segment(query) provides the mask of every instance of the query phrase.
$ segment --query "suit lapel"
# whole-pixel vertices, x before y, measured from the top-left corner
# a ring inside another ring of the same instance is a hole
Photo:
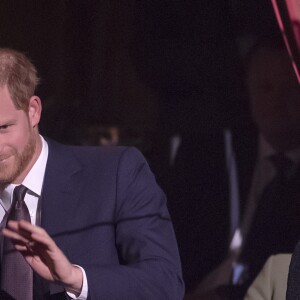
[[[47,139],[49,151],[42,191],[41,198],[37,209],[41,211],[41,217],[40,224],[47,232],[51,236],[57,241],[57,237],[65,231],[68,231],[68,227],[74,215],[80,196],[82,186],[80,178],[81,178],[82,170],[77,160],[67,148],[67,147]],[[34,299],[68,299],[62,286],[47,282],[35,274],[34,281]],[[59,246],[66,255],[68,251],[67,244],[59,243]]]
[[[72,216],[74,216],[80,196],[82,188],[82,169],[75,157],[73,156],[71,151],[66,151],[66,146],[60,145],[54,142],[47,140],[49,147],[49,154],[46,169],[41,199],[41,225],[50,235],[54,237],[63,233],[64,230],[68,230],[68,226],[72,220]]]

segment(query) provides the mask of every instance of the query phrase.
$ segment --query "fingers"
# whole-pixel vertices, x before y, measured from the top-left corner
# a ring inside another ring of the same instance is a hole
[[[16,230],[23,230],[29,233],[42,232],[47,233],[41,227],[34,225],[29,222],[24,220],[19,220],[21,221],[9,221],[7,225],[8,227],[13,229]]]
[[[12,230],[5,228],[2,231],[4,236],[9,238],[13,240],[15,241],[13,242],[17,242],[22,244],[26,244],[27,240],[28,242],[28,237],[26,237],[18,233],[20,232]]]
[[[50,250],[57,246],[55,243],[43,228],[33,225],[27,221],[21,220],[23,221],[9,221],[6,228],[3,229],[3,235],[13,240],[15,244],[17,244],[23,249],[21,246],[26,247],[26,249],[32,249],[36,243],[41,244]]]
[[[31,232],[23,229],[17,221],[9,221],[6,228],[3,229],[3,235],[7,237],[12,239],[14,243],[18,243],[25,244],[31,239]]]

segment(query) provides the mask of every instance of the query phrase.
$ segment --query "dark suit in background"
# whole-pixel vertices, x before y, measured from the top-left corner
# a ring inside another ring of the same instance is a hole
[[[202,280],[228,257],[230,244],[232,239],[230,205],[230,174],[226,160],[224,137],[224,132],[218,131],[195,137],[183,138],[173,169],[173,184],[169,189],[169,199],[168,203],[176,234],[180,252],[185,283],[187,292],[192,292]],[[249,286],[270,255],[292,251],[297,241],[300,230],[284,231],[284,240],[277,232],[272,230],[273,222],[287,222],[295,228],[295,221],[289,214],[285,214],[286,210],[274,211],[275,219],[278,214],[278,220],[266,217],[265,224],[258,222],[256,217],[258,213],[258,209],[254,212],[242,250],[236,262],[243,264],[246,268],[235,288],[228,286],[228,299],[241,299]],[[249,198],[257,155],[258,141],[257,132],[250,128],[239,128],[238,132],[233,130],[233,144],[238,178],[240,227],[243,228],[245,218],[248,213]],[[293,209],[293,216],[300,216],[298,202],[292,189],[289,193]],[[228,283],[233,284],[233,271],[231,267],[229,274],[231,279]],[[266,215],[272,207],[264,207]],[[300,185],[298,176],[293,183]],[[256,235],[256,230],[260,230],[260,236]]]
[[[231,238],[230,223],[229,177],[225,151],[224,131],[220,130],[205,134],[200,134],[196,136],[183,137],[172,172],[171,186],[167,189],[169,193],[169,199],[168,203],[178,241],[183,269],[183,274],[187,291],[191,291],[205,276],[222,262],[227,255]],[[252,138],[253,134],[247,130],[235,137],[233,141],[233,146],[238,152],[235,159],[243,164],[237,164],[239,177],[240,191],[242,196],[246,195],[249,189],[254,163],[255,144]],[[244,209],[245,197],[241,197],[240,209],[242,214]],[[243,150],[247,149],[248,153]]]
[[[245,81],[248,89],[252,120],[234,124],[231,130],[233,151],[236,167],[236,185],[238,192],[240,221],[238,225],[242,231],[243,243],[234,261],[248,267],[237,282],[244,291],[258,273],[268,256],[278,253],[292,252],[300,235],[298,191],[294,188],[300,185],[300,179],[296,177],[284,188],[284,197],[277,203],[264,194],[264,189],[276,176],[277,170],[270,160],[274,154],[286,155],[290,159],[296,176],[300,155],[300,95],[299,86],[292,68],[281,35],[260,38],[248,54]],[[209,274],[227,257],[230,243],[233,234],[230,210],[231,192],[231,175],[232,157],[228,155],[224,135],[224,130],[209,130],[195,133],[189,137],[183,136],[173,171],[174,183],[170,188],[170,211],[173,218],[183,265],[183,274],[186,281],[187,291],[193,291],[200,281]],[[227,273],[235,278],[237,268],[228,263]],[[230,275],[222,283],[230,283]],[[253,209],[249,209],[248,203],[253,205]],[[236,299],[230,293],[229,299]],[[250,222],[245,222],[250,215]],[[236,298],[243,297],[239,293]],[[196,293],[201,292],[199,287]],[[210,283],[214,281],[210,278]]]
[[[299,241],[296,247],[292,256],[291,262],[289,266],[288,276],[287,289],[286,296],[286,300],[295,300],[300,299],[300,284],[299,286],[300,278],[300,243]]]

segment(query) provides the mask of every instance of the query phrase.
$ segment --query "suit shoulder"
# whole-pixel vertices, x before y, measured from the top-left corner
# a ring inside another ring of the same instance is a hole
[[[138,149],[134,148],[135,147],[117,146],[69,146],[71,151],[76,155],[80,156],[99,157],[97,158],[102,157],[105,159],[117,159],[123,156],[141,157],[143,156]]]
[[[87,168],[93,167],[93,169],[97,168],[106,169],[106,168],[111,169],[119,168],[118,167],[120,163],[128,167],[134,164],[139,163],[143,163],[146,161],[140,151],[133,147],[117,146],[78,146],[64,145],[50,140],[50,141],[47,140],[49,147],[49,154],[55,163],[60,162],[63,166],[72,165],[78,165],[82,167]]]
[[[269,264],[272,268],[273,269],[280,271],[284,270],[288,270],[288,269],[291,259],[292,254],[277,254],[269,257],[266,263],[266,265]]]
[[[107,164],[114,165],[114,164],[118,165],[121,161],[125,160],[129,163],[135,161],[143,161],[145,160],[143,156],[139,150],[133,147],[119,146],[64,146],[66,152],[73,155],[78,161],[85,163],[89,163],[98,162],[103,165]]]

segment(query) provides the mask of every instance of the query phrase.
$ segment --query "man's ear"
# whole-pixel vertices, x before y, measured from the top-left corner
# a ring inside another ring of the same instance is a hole
[[[37,96],[32,96],[29,101],[28,111],[28,115],[30,123],[31,123],[32,127],[36,127],[37,126],[39,122],[41,117],[42,107],[40,98]]]

